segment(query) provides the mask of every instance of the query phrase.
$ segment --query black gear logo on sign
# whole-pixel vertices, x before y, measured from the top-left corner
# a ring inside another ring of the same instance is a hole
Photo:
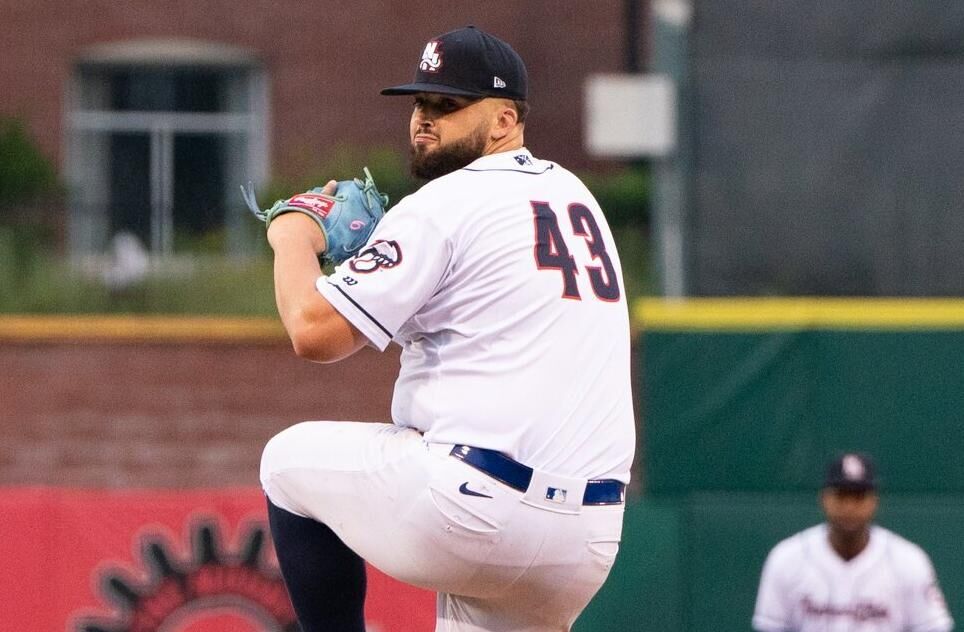
[[[149,579],[140,582],[117,565],[102,570],[97,580],[101,595],[115,607],[116,615],[110,618],[85,616],[77,618],[72,629],[78,632],[285,632],[298,632],[299,628],[282,579],[276,567],[267,563],[264,557],[267,529],[263,523],[249,523],[243,533],[237,553],[221,551],[220,533],[213,520],[195,520],[190,532],[192,560],[173,559],[170,544],[159,531],[146,533],[140,537],[140,549]]]

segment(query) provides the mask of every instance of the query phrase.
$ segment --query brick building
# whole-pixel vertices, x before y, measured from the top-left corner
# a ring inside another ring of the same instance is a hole
[[[237,185],[249,179],[262,182],[276,176],[296,178],[339,147],[406,149],[409,100],[378,96],[379,88],[410,78],[422,42],[433,35],[471,22],[512,43],[529,65],[532,112],[527,131],[527,145],[536,153],[579,169],[593,166],[582,145],[583,81],[592,73],[623,71],[628,54],[626,42],[638,42],[642,37],[627,37],[626,10],[634,1],[550,2],[539,0],[496,0],[484,3],[374,2],[336,3],[299,0],[234,2],[175,0],[170,2],[79,0],[0,0],[0,86],[0,116],[20,117],[43,152],[56,162],[69,186],[68,239],[71,253],[98,252],[119,229],[135,233],[156,252],[172,252],[175,231],[224,226],[229,250],[245,248],[235,212]]]

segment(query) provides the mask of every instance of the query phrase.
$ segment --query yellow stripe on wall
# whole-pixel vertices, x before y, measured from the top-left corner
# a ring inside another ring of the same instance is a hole
[[[740,298],[717,299],[713,298],[668,299],[646,298],[637,300],[632,307],[634,331],[742,331],[788,329],[964,330],[964,299]],[[240,317],[118,315],[8,315],[0,317],[0,341],[37,342],[41,341],[220,342],[276,342],[288,340],[283,328],[276,318]]]
[[[637,300],[633,306],[633,321],[635,330],[681,330],[734,331],[783,329],[906,330],[936,329],[941,330],[964,329],[964,299],[949,298],[921,299],[879,298],[698,298],[673,300],[648,298]]]
[[[285,332],[279,321],[271,318],[150,316],[120,315],[115,316],[81,315],[59,316],[0,316],[0,340],[29,342],[86,341],[153,342],[269,342],[286,340]]]

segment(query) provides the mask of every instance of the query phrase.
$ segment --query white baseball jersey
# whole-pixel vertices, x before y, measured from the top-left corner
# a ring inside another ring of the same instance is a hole
[[[753,621],[753,629],[763,632],[793,631],[806,632],[944,632],[952,629],[953,625],[929,557],[920,547],[882,527],[871,526],[869,545],[851,561],[844,561],[830,546],[827,524],[822,524],[803,531],[779,543],[770,553],[763,568]]]
[[[537,159],[524,149],[481,157],[464,168],[437,179],[400,201],[377,227],[366,248],[316,283],[321,294],[381,351],[393,340],[404,348],[392,406],[393,423],[421,431],[428,442],[457,443],[498,450],[531,467],[572,477],[628,479],[635,443],[630,374],[629,319],[619,260],[607,222],[595,199],[577,177],[555,163]]]

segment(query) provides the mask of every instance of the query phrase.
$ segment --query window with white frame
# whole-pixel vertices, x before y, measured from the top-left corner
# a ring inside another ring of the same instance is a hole
[[[75,66],[68,104],[66,170],[70,186],[69,251],[75,257],[103,253],[118,234],[134,235],[156,257],[193,251],[201,242],[232,255],[250,251],[250,235],[240,202],[239,187],[248,181],[262,182],[266,174],[267,139],[266,126],[266,81],[263,70],[253,55],[237,48],[214,44],[175,40],[130,42],[100,46],[86,52]]]

